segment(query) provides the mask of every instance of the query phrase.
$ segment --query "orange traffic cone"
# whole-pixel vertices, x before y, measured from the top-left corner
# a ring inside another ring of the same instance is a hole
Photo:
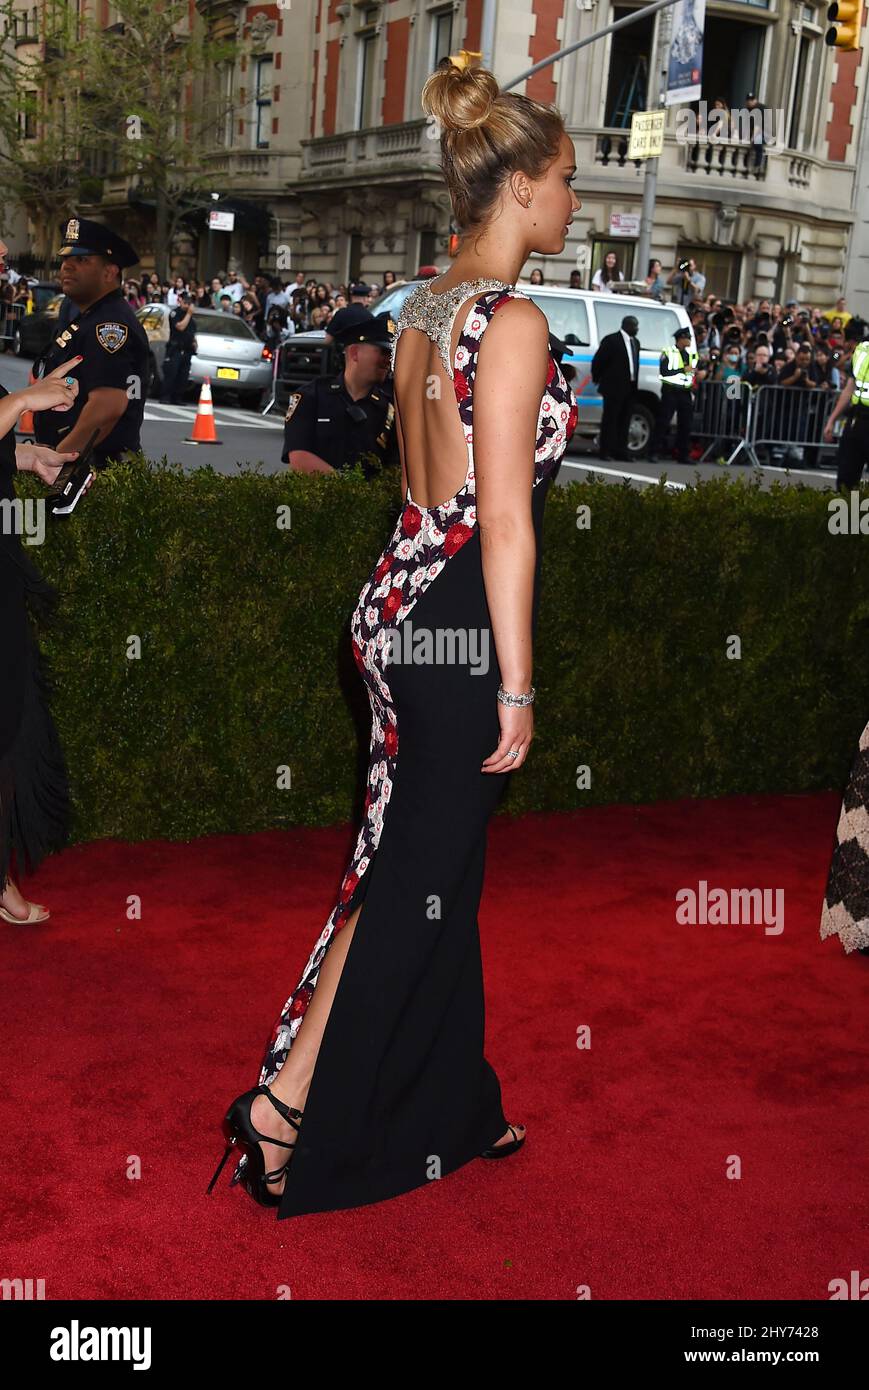
[[[29,409],[22,412],[19,418],[17,429],[18,433],[24,435],[35,435],[35,427],[33,411]],[[36,379],[31,369],[29,375],[28,386],[32,385]]]
[[[206,377],[203,381],[192,434],[183,441],[199,444],[219,444],[223,442],[217,439],[210,383],[210,378]]]

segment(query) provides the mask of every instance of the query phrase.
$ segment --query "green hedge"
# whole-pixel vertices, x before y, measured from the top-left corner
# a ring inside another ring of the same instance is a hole
[[[391,532],[398,510],[396,479],[243,472],[227,479],[205,468],[193,474],[140,459],[104,473],[73,518],[48,523],[45,544],[30,553],[63,599],[41,636],[55,686],[54,709],[70,767],[76,810],[74,837],[171,838],[343,820],[358,815],[368,742],[368,702],[349,650],[348,619],[360,589]],[[547,504],[540,618],[535,656],[536,736],[532,754],[501,804],[511,814],[603,803],[841,787],[869,710],[869,572],[866,536],[829,534],[829,492],[774,485],[771,491],[729,474],[681,491],[586,482],[552,488]],[[291,767],[292,789],[277,789],[277,767]],[[729,635],[741,638],[741,660],[726,659]],[[577,788],[577,766],[591,767],[591,788]],[[291,507],[291,529],[278,529],[278,508]],[[24,477],[19,494],[40,496],[39,483]],[[129,660],[129,636],[141,638],[142,658]],[[577,526],[577,508],[590,507],[590,527]]]

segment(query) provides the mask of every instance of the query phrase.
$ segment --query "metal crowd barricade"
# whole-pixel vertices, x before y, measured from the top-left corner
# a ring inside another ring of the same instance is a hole
[[[701,463],[717,450],[730,449],[726,462],[729,466],[743,455],[748,463],[758,468],[762,467],[756,452],[756,448],[781,449],[798,448],[817,457],[821,449],[836,449],[836,443],[828,444],[823,438],[824,427],[839,395],[839,391],[810,387],[767,385],[752,387],[739,380],[739,394],[728,395],[728,386],[734,391],[733,383],[704,381],[696,393],[692,437],[710,441],[701,457]]]
[[[727,464],[731,463],[744,448],[749,426],[751,406],[751,387],[736,377],[729,382],[719,381],[701,381],[696,395],[691,433],[694,438],[710,440],[699,462],[705,462],[709,455],[723,448],[731,449]],[[738,389],[734,389],[734,380]]]
[[[750,451],[753,456],[757,446],[772,448],[799,448],[817,457],[821,449],[836,449],[836,443],[828,444],[823,438],[824,427],[840,393],[838,390],[796,386],[764,385],[754,390],[750,418]]]
[[[7,344],[14,343],[16,326],[26,314],[26,306],[23,301],[13,302],[0,301],[0,342]]]

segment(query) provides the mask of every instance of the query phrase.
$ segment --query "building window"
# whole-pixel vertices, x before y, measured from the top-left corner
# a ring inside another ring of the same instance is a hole
[[[20,138],[24,140],[32,140],[37,138],[37,104],[38,96],[37,92],[32,90],[23,92],[22,104],[19,110],[19,128]]]
[[[815,35],[803,32],[798,36],[788,122],[787,146],[791,149],[805,149],[811,141],[811,134],[806,129],[816,87],[816,57],[820,46]]]
[[[707,14],[704,32],[703,67],[701,82],[701,95],[710,111],[716,99],[722,100],[729,109],[743,110],[748,92],[758,93],[758,78],[761,71],[762,48],[765,26],[718,15]]]
[[[234,98],[235,68],[233,62],[228,62],[219,69],[218,86],[218,95],[217,128],[219,132],[219,143],[225,147],[231,147],[234,142]]]
[[[270,139],[271,121],[273,60],[271,55],[255,59],[253,98],[253,148],[268,148]]]
[[[360,28],[357,32],[359,47],[358,68],[356,125],[359,130],[376,125],[379,87],[377,68],[377,32],[378,8],[366,8],[363,13]]]
[[[611,37],[610,60],[604,120],[604,127],[623,129],[630,126],[632,114],[636,111],[646,109],[649,57],[652,45],[654,18],[646,18],[615,32]],[[636,13],[636,9],[616,6],[613,11],[613,20],[619,20]]]
[[[16,42],[35,42],[38,38],[38,27],[39,11],[37,6],[18,13],[13,17],[14,29],[14,38]]]
[[[452,39],[453,11],[451,7],[445,10],[436,12],[431,16],[432,50],[430,62],[430,71],[434,70],[443,57],[449,56],[452,50]]]

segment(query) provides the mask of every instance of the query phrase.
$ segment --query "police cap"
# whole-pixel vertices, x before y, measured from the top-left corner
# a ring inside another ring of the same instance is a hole
[[[686,326],[681,326],[674,331],[673,336],[674,340],[677,341],[682,337],[691,337],[691,329]]]
[[[139,261],[139,256],[129,243],[104,224],[91,220],[72,217],[61,225],[62,244],[60,251],[60,257],[99,254],[122,269],[136,265]]]
[[[376,345],[387,349],[391,347],[394,322],[387,311],[375,316],[362,305],[351,305],[337,311],[329,321],[327,332],[339,346],[344,347],[357,343]]]
[[[349,287],[348,294],[352,297],[365,297],[371,295],[371,287],[367,284],[363,282],[353,282]]]

